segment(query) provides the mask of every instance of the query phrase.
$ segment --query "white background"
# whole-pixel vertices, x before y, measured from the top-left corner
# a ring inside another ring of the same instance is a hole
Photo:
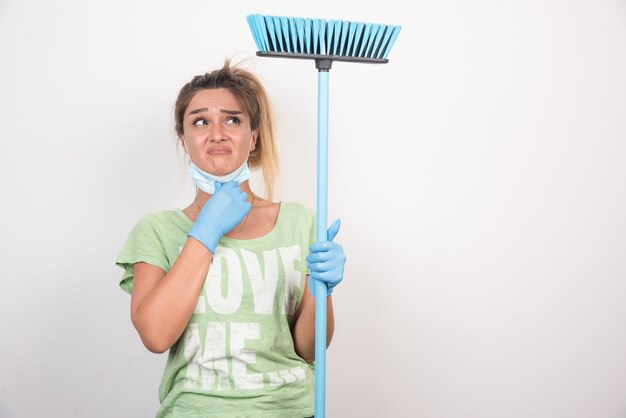
[[[122,272],[113,263],[131,228],[144,213],[187,206],[193,193],[173,133],[172,107],[180,87],[193,76],[221,65],[225,57],[254,57],[255,47],[244,16],[250,13],[370,21],[404,26],[386,66],[336,63],[330,75],[331,111],[329,219],[343,218],[339,239],[348,255],[345,280],[335,291],[337,333],[328,354],[327,413],[331,417],[513,418],[622,418],[626,411],[626,3],[618,0],[336,1],[297,2],[291,1],[70,1],[0,0],[0,275],[0,417],[151,417],[158,407],[157,388],[166,355],[153,355],[143,347],[129,319],[129,297],[117,287]],[[274,101],[278,116],[283,178],[282,199],[315,207],[315,136],[317,75],[312,62],[254,58],[246,65],[263,79]]]

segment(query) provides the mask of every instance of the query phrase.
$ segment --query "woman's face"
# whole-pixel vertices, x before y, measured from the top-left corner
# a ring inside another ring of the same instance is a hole
[[[232,93],[226,88],[200,90],[194,95],[185,111],[183,125],[185,144],[191,160],[202,170],[214,175],[221,176],[229,174],[239,168],[248,157],[250,150],[255,146],[258,130],[251,130],[250,119]]]

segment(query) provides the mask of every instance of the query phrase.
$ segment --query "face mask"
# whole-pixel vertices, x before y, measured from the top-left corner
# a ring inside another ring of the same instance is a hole
[[[238,169],[231,173],[224,176],[218,176],[205,172],[199,168],[190,160],[190,165],[188,171],[188,173],[198,188],[211,195],[215,193],[215,182],[222,183],[232,181],[236,181],[240,184],[249,179],[250,175],[249,167],[247,161],[253,148],[252,146],[248,153],[248,156],[242,165]],[[185,149],[188,149],[184,136],[181,137],[185,145]]]
[[[203,171],[197,167],[194,163],[190,161],[190,165],[188,171],[188,173],[198,187],[205,192],[212,195],[215,191],[215,182],[223,183],[231,181],[236,181],[240,184],[250,178],[250,171],[246,160],[238,169],[231,173],[224,176],[217,176]]]

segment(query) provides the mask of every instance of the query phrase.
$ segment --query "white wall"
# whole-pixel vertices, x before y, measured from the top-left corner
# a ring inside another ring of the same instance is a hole
[[[141,344],[129,320],[129,297],[117,287],[121,272],[113,263],[131,227],[144,213],[187,205],[193,192],[175,148],[171,113],[178,89],[194,75],[216,67],[228,56],[253,56],[255,48],[244,18],[249,13],[362,20],[404,25],[387,66],[336,63],[331,73],[330,218],[342,217],[341,240],[349,259],[344,282],[335,293],[337,333],[328,355],[328,417],[519,418],[619,418],[626,414],[626,4],[619,0],[341,1],[300,2],[276,0],[267,5],[246,1],[0,1],[0,260],[0,417],[149,417],[158,408],[157,387],[165,357],[149,353]],[[284,182],[282,198],[315,206],[316,73],[311,62],[257,59],[248,66],[263,78],[278,110]]]

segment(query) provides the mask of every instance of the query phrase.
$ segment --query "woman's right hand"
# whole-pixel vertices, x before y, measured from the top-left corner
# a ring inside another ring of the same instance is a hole
[[[205,203],[200,212],[197,219],[187,235],[199,241],[213,254],[221,237],[230,231],[243,220],[251,208],[251,204],[247,201],[248,195],[240,189],[239,184],[233,181],[221,184],[216,182],[216,191],[211,198]]]

